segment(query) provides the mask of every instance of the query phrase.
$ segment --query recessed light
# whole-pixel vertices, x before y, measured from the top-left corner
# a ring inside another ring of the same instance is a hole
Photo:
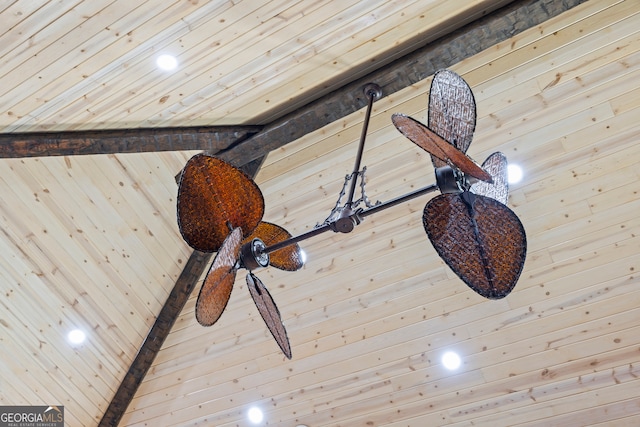
[[[441,360],[445,368],[452,370],[458,369],[461,364],[461,360],[459,355],[452,351],[446,351],[442,356]]]
[[[85,341],[86,337],[85,333],[82,330],[78,329],[74,329],[68,333],[67,338],[70,343],[76,345],[82,344]]]
[[[523,176],[523,172],[521,167],[515,164],[509,164],[508,167],[507,171],[508,175],[508,182],[512,184],[520,182]]]
[[[262,410],[257,407],[254,406],[249,409],[248,414],[247,414],[250,421],[255,424],[262,422],[263,418],[264,418]]]
[[[163,54],[158,56],[156,60],[156,64],[161,70],[169,71],[173,70],[177,67],[178,63],[176,57],[168,54]]]

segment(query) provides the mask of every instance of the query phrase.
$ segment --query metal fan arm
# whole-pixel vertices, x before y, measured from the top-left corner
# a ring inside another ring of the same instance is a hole
[[[324,224],[300,235],[287,239],[275,244],[268,246],[261,251],[267,254],[283,248],[288,246],[302,241],[325,232],[332,230],[331,224]]]
[[[262,249],[263,253],[270,253],[283,248],[331,230],[335,232],[350,232],[353,228],[347,222],[351,222],[354,226],[358,224],[366,217],[381,211],[429,193],[438,190],[438,184],[432,184],[385,202],[380,203],[366,209],[359,209],[354,211],[346,207],[341,212],[340,218],[331,222],[317,227],[307,232],[280,242]]]
[[[433,192],[439,189],[438,184],[432,184],[427,186],[385,202],[380,203],[369,208],[363,210],[358,214],[361,219],[374,214],[381,211],[393,206],[400,204],[413,199],[420,196]]]

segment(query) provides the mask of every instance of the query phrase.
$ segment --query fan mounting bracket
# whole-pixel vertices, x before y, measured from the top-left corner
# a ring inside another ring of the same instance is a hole
[[[364,86],[363,91],[364,93],[367,98],[379,99],[382,95],[382,90],[381,88],[378,84],[374,83],[368,83]]]

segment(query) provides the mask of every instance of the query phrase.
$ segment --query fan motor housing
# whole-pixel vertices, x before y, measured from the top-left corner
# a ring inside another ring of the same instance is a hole
[[[266,247],[263,241],[255,237],[253,240],[243,245],[240,251],[240,257],[242,265],[248,270],[251,271],[258,268],[265,267],[269,264],[269,254],[263,251]]]
[[[357,215],[361,210],[354,210],[349,206],[344,206],[339,212],[338,218],[331,223],[331,228],[334,232],[347,233],[351,232],[355,227],[361,223],[361,218]]]
[[[449,166],[443,166],[435,169],[436,181],[439,189],[441,193],[451,193],[455,194],[460,193],[464,190],[461,187],[458,177],[455,172],[454,169]]]

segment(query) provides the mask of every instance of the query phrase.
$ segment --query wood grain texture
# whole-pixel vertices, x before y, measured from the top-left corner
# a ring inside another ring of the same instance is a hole
[[[11,158],[53,156],[101,154],[132,153],[162,151],[191,151],[198,150],[212,152],[216,152],[227,148],[234,143],[258,132],[261,126],[217,126],[215,127],[130,129],[126,130],[106,130],[91,132],[68,132],[46,133],[41,132],[16,134],[0,134],[0,158]]]
[[[256,272],[277,302],[294,357],[286,361],[255,309],[243,278],[239,276],[225,314],[213,328],[200,328],[195,319],[195,294],[190,295],[135,394],[129,389],[120,426],[245,426],[248,407],[261,406],[267,425],[351,426],[500,425],[575,425],[630,426],[638,423],[638,255],[640,248],[638,214],[638,75],[640,68],[639,5],[631,0],[589,0],[529,29],[507,34],[503,41],[459,60],[455,49],[424,57],[436,67],[440,58],[468,81],[478,102],[478,127],[468,154],[480,163],[497,149],[525,168],[525,180],[511,186],[509,204],[526,227],[530,249],[519,283],[505,299],[489,302],[471,292],[441,261],[422,230],[421,213],[429,195],[370,216],[350,234],[327,233],[302,242],[308,263],[296,273],[269,268]],[[415,47],[499,5],[489,1],[461,2],[317,2],[122,2],[8,2],[0,7],[0,56],[2,132],[48,132],[270,122],[373,71],[377,63],[390,63]],[[122,384],[130,384],[129,370],[192,253],[176,230],[176,175],[195,152],[157,152],[2,159],[0,223],[0,404],[64,404],[68,426],[97,426]],[[270,152],[256,177],[266,201],[265,220],[279,224],[295,235],[309,230],[328,214],[352,165],[365,111],[358,107]],[[363,163],[367,168],[367,195],[373,200],[387,200],[434,182],[430,159],[394,129],[390,114],[402,112],[425,122],[430,74],[375,102]],[[172,74],[159,73],[152,64],[155,52],[176,47],[182,67]],[[452,373],[442,368],[441,353],[451,348],[462,354],[463,367]],[[79,347],[68,344],[65,334],[74,327],[83,328],[89,339]],[[546,0],[533,3],[552,9],[570,4]],[[521,29],[514,18],[510,30]]]
[[[203,272],[208,267],[213,255],[194,251],[187,261],[185,267],[180,275],[147,336],[126,374],[123,381],[115,394],[100,421],[99,426],[117,426],[121,419],[128,405],[151,365],[173,325],[178,315],[182,310]]]
[[[628,105],[617,115],[609,104],[634,88],[635,67],[637,6],[627,2],[588,3],[453,67],[472,83],[478,102],[479,124],[469,155],[480,161],[497,149],[525,168],[525,181],[512,187],[511,205],[522,219],[533,247],[521,279],[511,295],[500,301],[485,301],[473,295],[443,265],[418,227],[424,201],[416,201],[368,218],[352,234],[323,236],[303,244],[310,260],[301,272],[289,274],[268,270],[260,277],[274,292],[290,337],[295,359],[284,362],[265,334],[255,330],[246,295],[232,299],[230,309],[238,312],[238,319],[222,326],[211,336],[210,357],[190,358],[191,342],[204,335],[186,326],[172,333],[155,369],[144,383],[126,418],[132,426],[153,420],[174,424],[244,425],[247,407],[260,404],[270,424],[345,425],[585,425],[589,422],[628,425],[637,409],[637,277],[637,155],[633,138],[639,134]],[[362,121],[361,111],[291,143],[268,156],[257,179],[265,195],[268,220],[284,222],[293,235],[308,230],[330,208],[351,165]],[[367,167],[369,197],[384,200],[432,181],[430,159],[397,134],[390,121],[392,111],[425,117],[429,79],[376,102],[363,162]],[[443,369],[438,357],[450,347],[463,354],[463,368],[452,374]],[[197,378],[189,375],[191,364],[203,359]],[[623,46],[627,54],[615,54]]]
[[[532,1],[519,1],[484,18],[473,22],[439,39],[414,50],[388,64],[378,68],[353,81],[349,81],[346,85],[302,106],[295,111],[283,117],[277,117],[266,126],[264,130],[246,141],[220,153],[221,158],[239,164],[255,158],[263,156],[284,144],[299,138],[362,108],[368,101],[362,90],[367,83],[374,82],[380,86],[384,96],[389,96],[430,76],[438,70],[452,66],[462,60],[504,41],[525,29],[536,25],[581,2],[580,1],[543,3]]]
[[[205,253],[194,250],[181,273],[141,346],[134,360],[133,360],[100,421],[100,426],[117,426],[120,422],[129,405],[175,323],[178,316],[183,309],[200,278],[208,269],[213,257],[211,253]],[[255,162],[243,166],[242,170],[249,176],[255,177],[262,160]]]

